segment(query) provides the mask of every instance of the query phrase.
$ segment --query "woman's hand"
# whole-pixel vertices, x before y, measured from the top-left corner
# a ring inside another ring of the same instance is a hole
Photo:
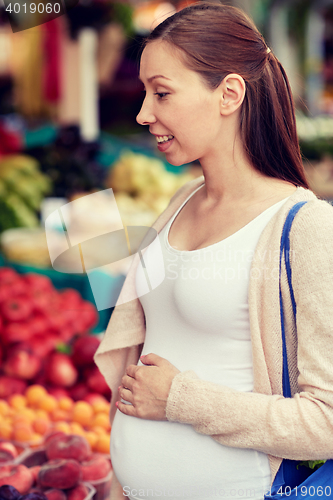
[[[150,420],[166,420],[166,404],[173,378],[180,372],[175,366],[165,359],[155,354],[151,353],[140,357],[141,362],[146,366],[129,365],[126,370],[126,374],[122,379],[122,384],[118,389],[121,398],[131,404],[126,404],[119,401],[116,404],[119,410],[124,414]]]

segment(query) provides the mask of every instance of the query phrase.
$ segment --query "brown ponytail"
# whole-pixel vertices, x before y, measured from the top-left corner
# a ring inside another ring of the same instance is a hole
[[[266,175],[288,181],[298,186],[308,188],[298,141],[293,99],[287,76],[281,64],[267,46],[262,36],[253,23],[241,10],[227,5],[203,1],[185,8],[159,24],[146,39],[145,44],[161,39],[170,43],[181,49],[184,65],[201,75],[208,88],[214,90],[229,73],[236,73],[242,76],[246,84],[246,93],[242,108],[240,129],[243,142],[249,158],[255,168]]]

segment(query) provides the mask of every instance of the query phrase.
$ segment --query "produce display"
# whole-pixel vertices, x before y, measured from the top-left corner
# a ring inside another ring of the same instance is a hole
[[[37,227],[35,228],[11,228],[4,231],[0,234],[0,250],[7,260],[13,262],[33,266],[37,266],[40,268],[51,268],[52,266],[48,248],[45,229],[42,227]]]
[[[41,202],[44,196],[51,191],[52,186],[49,177],[43,174],[40,170],[38,161],[27,155],[17,155],[5,155],[0,162],[0,232],[10,228],[19,227],[37,227],[39,224],[38,214]]]
[[[98,313],[95,306],[88,301],[83,300],[79,292],[73,289],[56,290],[49,278],[41,274],[29,273],[22,275],[9,267],[1,267],[0,272],[0,345],[3,351],[2,356],[2,369],[7,376],[19,375],[20,379],[31,380],[40,372],[42,359],[46,356],[61,342],[68,342],[76,335],[84,334],[98,322]]]
[[[42,386],[37,383],[27,387],[23,394],[15,393],[6,399],[0,399],[0,441],[0,463],[3,455],[3,461],[15,459],[18,453],[13,453],[13,449],[2,449],[6,441],[12,442],[17,447],[18,445],[35,447],[43,444],[45,436],[52,430],[56,430],[66,434],[74,433],[82,436],[87,440],[93,452],[109,453],[110,436],[109,405],[107,399],[96,393],[90,393],[86,395],[84,400],[75,401],[70,397],[59,392],[57,397],[50,393]]]
[[[98,321],[98,312],[93,304],[83,299],[75,289],[56,290],[48,276],[32,273],[20,274],[10,267],[2,267],[0,271],[0,499],[12,500],[29,494],[26,500],[81,500],[91,498],[102,500],[110,489],[111,465],[109,455],[110,440],[109,403],[111,392],[93,360],[94,354],[101,340],[88,332]],[[93,487],[95,483],[97,492],[93,497]]]
[[[43,447],[29,451],[17,459],[16,463],[10,463],[0,466],[0,499],[12,500],[22,495],[30,494],[25,500],[84,500],[90,492],[89,485],[96,484],[97,496],[98,500],[104,500],[109,493],[112,475],[112,468],[110,458],[104,454],[92,452],[88,442],[83,436],[73,434],[69,435],[56,431],[50,433],[46,438]],[[7,496],[10,494],[18,496]]]
[[[112,167],[105,182],[106,186],[114,190],[118,207],[125,212],[127,207],[130,212],[148,210],[152,211],[155,219],[167,206],[173,194],[183,185],[194,178],[193,174],[189,172],[179,174],[175,174],[166,170],[162,161],[156,158],[151,158],[144,155],[127,151],[122,154],[117,162]]]

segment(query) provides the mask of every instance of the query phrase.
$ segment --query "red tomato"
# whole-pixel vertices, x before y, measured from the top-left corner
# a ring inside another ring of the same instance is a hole
[[[29,291],[23,278],[20,277],[10,284],[10,296],[13,297],[19,296],[21,295],[25,295],[29,293]]]
[[[55,347],[59,341],[58,337],[50,332],[47,332],[43,335],[36,335],[31,338],[29,342],[29,345],[36,356],[40,358],[44,358],[50,354],[55,348]]]
[[[2,302],[1,306],[1,310],[2,316],[5,320],[9,322],[14,321],[21,321],[27,319],[31,315],[32,311],[32,305],[28,298],[24,297],[13,297],[15,298],[8,299]]]
[[[7,267],[4,267],[0,268],[0,285],[6,284],[10,284],[14,282],[18,279],[20,275],[13,268]]]
[[[19,342],[23,342],[31,338],[32,332],[27,323],[23,322],[11,322],[3,327],[1,334],[1,338],[4,344],[7,345],[11,343]]]
[[[10,299],[12,296],[12,285],[7,283],[2,283],[4,284],[0,284],[0,303],[4,302],[6,300]]]
[[[50,278],[41,274],[33,273],[27,273],[24,277],[26,283],[30,290],[34,290],[49,291],[54,290],[54,287],[52,282]]]
[[[48,331],[49,327],[49,323],[47,319],[44,315],[38,313],[34,313],[27,322],[27,324],[31,332],[31,335],[35,336],[37,335],[44,334]]]
[[[83,305],[80,310],[80,315],[81,321],[84,321],[87,330],[93,327],[98,323],[99,319],[99,315],[95,305],[88,301],[85,301]]]
[[[61,300],[61,307],[71,310],[76,310],[81,308],[81,303],[82,305],[83,300],[80,294],[77,290],[69,288],[65,289],[60,292],[59,296]]]
[[[53,309],[54,310],[57,304],[55,296],[57,293],[52,290],[47,290],[33,289],[29,295],[34,311],[36,311],[44,313],[49,311]]]

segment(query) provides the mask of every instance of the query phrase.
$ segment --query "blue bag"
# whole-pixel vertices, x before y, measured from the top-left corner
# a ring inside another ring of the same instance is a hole
[[[270,492],[264,496],[264,500],[282,500],[287,498],[291,500],[302,499],[320,499],[325,500],[329,498],[333,499],[333,460],[328,460],[316,470],[314,471],[308,467],[300,466],[298,461],[283,459],[272,486]],[[289,234],[292,223],[295,216],[299,210],[307,202],[305,201],[298,203],[292,207],[286,219],[283,230],[281,239],[280,258],[280,277],[282,256],[284,254],[291,299],[293,308],[294,318],[296,318],[296,305],[292,287],[290,259],[290,245]],[[291,393],[287,357],[281,286],[280,287],[280,310],[282,337],[283,369],[283,393],[284,397],[291,397]]]

